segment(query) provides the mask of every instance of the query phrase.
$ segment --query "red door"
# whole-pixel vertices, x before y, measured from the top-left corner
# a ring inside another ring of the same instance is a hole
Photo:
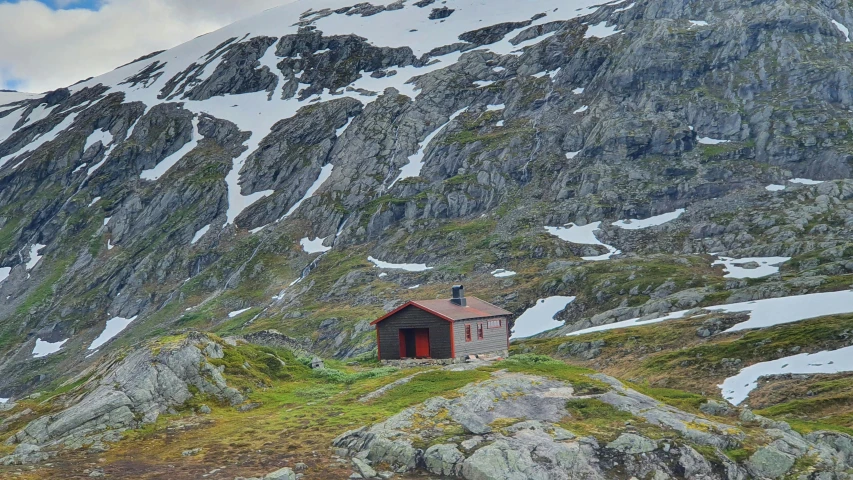
[[[416,329],[415,332],[415,336],[416,350],[415,354],[417,358],[430,358],[430,352],[429,329]]]

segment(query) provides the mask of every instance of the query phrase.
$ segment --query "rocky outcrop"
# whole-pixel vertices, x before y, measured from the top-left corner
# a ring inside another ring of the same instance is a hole
[[[241,394],[227,385],[219,369],[207,360],[223,358],[222,346],[202,335],[191,335],[180,343],[158,347],[145,347],[138,349],[113,365],[99,378],[82,387],[88,391],[70,407],[57,413],[40,417],[9,438],[7,444],[29,445],[28,450],[16,453],[3,461],[14,463],[26,462],[35,457],[33,451],[44,455],[43,448],[56,446],[79,447],[101,441],[105,432],[112,434],[156,421],[159,415],[174,407],[181,406],[196,393],[209,394],[228,404],[235,405],[243,401]]]
[[[610,377],[598,375],[593,378],[611,385],[612,389],[602,394],[580,395],[567,383],[530,375],[497,372],[488,380],[463,387],[455,398],[435,397],[375,425],[347,432],[334,440],[334,446],[372,464],[388,464],[399,472],[422,470],[438,475],[471,480],[606,478],[713,479],[780,478],[790,472],[798,459],[814,455],[818,465],[815,471],[833,478],[846,478],[846,470],[851,467],[852,440],[848,435],[823,432],[806,436],[796,433],[785,424],[768,420],[747,412],[741,417],[742,424],[763,429],[770,443],[762,446],[743,464],[734,463],[722,452],[740,446],[746,435],[738,424],[724,424],[673,408],[628,388]],[[625,423],[625,431],[609,442],[571,432],[572,417],[566,409],[567,402],[591,400],[608,405],[636,419]],[[656,428],[656,439],[646,436]],[[451,436],[446,432],[464,432]]]

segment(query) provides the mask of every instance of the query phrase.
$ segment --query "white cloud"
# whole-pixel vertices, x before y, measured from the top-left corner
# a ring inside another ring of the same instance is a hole
[[[123,0],[106,0],[98,11],[81,9],[63,10],[52,10],[43,4],[32,0],[24,0],[18,3],[0,3],[0,89],[9,86],[22,91],[40,92],[70,85],[82,79],[104,73],[148,53],[169,48],[268,8],[291,2],[287,0]]]

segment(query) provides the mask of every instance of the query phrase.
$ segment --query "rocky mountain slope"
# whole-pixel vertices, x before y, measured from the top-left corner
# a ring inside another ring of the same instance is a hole
[[[0,93],[0,397],[17,401],[14,436],[27,445],[55,445],[70,431],[110,422],[69,413],[39,421],[34,414],[74,408],[80,394],[41,410],[26,405],[26,396],[81,388],[110,412],[131,400],[111,428],[135,429],[213,388],[228,389],[227,380],[175,368],[149,345],[195,330],[334,359],[363,358],[376,348],[369,322],[409,298],[443,297],[451,283],[465,283],[470,293],[517,313],[517,336],[540,338],[516,343],[515,350],[552,355],[630,382],[763,406],[768,416],[804,413],[793,392],[810,393],[805,421],[824,420],[808,432],[852,427],[844,392],[853,391],[844,357],[851,344],[853,181],[851,4],[840,1],[531,0],[524,2],[460,0],[379,3],[305,0],[273,9],[164,52],[153,53],[98,77],[45,94]],[[125,355],[181,381],[143,401],[123,381],[95,384]],[[237,393],[224,389],[216,402],[237,403]],[[352,428],[386,418],[354,418]],[[253,404],[252,392],[241,390],[239,398]]]

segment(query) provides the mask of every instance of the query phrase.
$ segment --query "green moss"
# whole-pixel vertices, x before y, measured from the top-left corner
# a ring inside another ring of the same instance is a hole
[[[594,398],[569,400],[566,405],[569,416],[558,424],[576,434],[585,436],[589,435],[594,436],[601,441],[611,441],[625,431],[626,422],[636,426],[642,425],[643,422],[629,413],[621,411],[609,404]]]
[[[503,369],[512,372],[528,373],[552,378],[571,383],[577,394],[587,394],[602,393],[611,389],[603,382],[588,377],[594,371],[583,368],[572,366],[544,355],[528,354],[521,354],[512,356],[505,360],[496,363],[485,370],[492,371]]]

